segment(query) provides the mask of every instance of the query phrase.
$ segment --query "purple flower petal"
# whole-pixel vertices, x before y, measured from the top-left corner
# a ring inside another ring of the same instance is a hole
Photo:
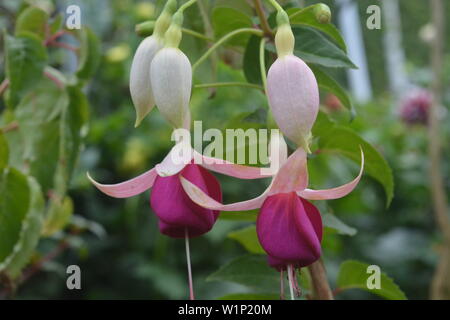
[[[264,203],[258,216],[257,223],[257,232],[260,243],[269,256],[269,263],[278,269],[282,268],[288,264],[292,264],[297,267],[307,266],[317,260],[321,254],[322,224],[320,214],[315,206],[291,192],[269,196]]]
[[[201,235],[207,232],[211,229],[218,217],[219,211],[207,209],[201,207],[192,201],[184,191],[180,181],[180,175],[165,177],[157,177],[153,187],[150,200],[151,206],[160,220],[159,226],[162,233],[175,238],[183,238],[185,235],[185,229],[188,228],[189,237],[193,237]],[[219,183],[213,175],[203,168],[194,164],[189,164],[180,173],[189,181],[218,202],[222,200],[221,188]]]

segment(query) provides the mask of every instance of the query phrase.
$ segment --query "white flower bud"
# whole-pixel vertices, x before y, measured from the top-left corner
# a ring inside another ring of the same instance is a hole
[[[189,128],[190,122],[189,104],[192,86],[192,68],[188,58],[182,51],[177,48],[170,47],[166,47],[158,51],[151,64],[150,71],[150,80],[156,105],[164,118],[176,128]]]

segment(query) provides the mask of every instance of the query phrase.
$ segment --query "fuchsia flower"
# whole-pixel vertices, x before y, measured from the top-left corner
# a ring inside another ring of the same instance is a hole
[[[321,253],[322,225],[321,217],[317,208],[306,200],[323,200],[340,198],[351,192],[357,185],[362,175],[364,163],[363,153],[361,153],[361,169],[357,177],[352,181],[346,184],[332,189],[319,190],[307,189],[308,179],[306,152],[300,147],[283,163],[280,169],[273,178],[271,184],[262,195],[251,200],[230,204],[223,204],[211,197],[186,179],[181,178],[183,188],[192,200],[202,207],[214,210],[235,211],[250,210],[260,208],[257,220],[256,227],[258,238],[262,246],[269,256],[268,263],[280,271],[290,266],[298,268],[309,265],[319,259]]]
[[[431,106],[432,100],[432,96],[429,91],[422,89],[418,89],[411,92],[406,96],[402,100],[400,106],[400,116],[403,121],[407,124],[412,125],[414,124],[427,125],[428,121],[429,114],[429,110]]]
[[[161,163],[138,177],[118,184],[101,184],[92,179],[88,173],[89,180],[101,191],[107,195],[117,198],[127,198],[140,194],[153,187],[150,203],[159,220],[159,228],[162,233],[174,238],[195,237],[203,234],[209,231],[217,219],[219,212],[216,210],[206,209],[193,202],[187,195],[182,187],[180,179],[185,179],[216,201],[222,201],[221,186],[215,177],[208,170],[214,171],[241,179],[254,179],[263,177],[259,168],[237,165],[223,160],[206,157],[191,149],[191,156],[186,163],[177,163],[173,161],[180,150],[181,145],[177,144]],[[194,157],[202,162],[201,166],[194,163]]]

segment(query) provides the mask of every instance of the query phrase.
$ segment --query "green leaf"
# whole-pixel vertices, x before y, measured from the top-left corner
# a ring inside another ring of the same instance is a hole
[[[249,253],[258,254],[266,254],[264,250],[261,246],[258,239],[256,231],[256,225],[252,225],[245,228],[232,232],[228,234],[228,238],[235,240],[241,244]]]
[[[380,296],[386,299],[393,300],[403,300],[407,299],[405,295],[400,288],[396,285],[392,279],[382,272],[381,275],[381,285],[380,289],[369,289],[367,286],[368,277],[370,277],[372,273],[367,273],[368,264],[353,260],[349,260],[342,263],[340,269],[338,276],[337,283],[338,288],[342,290],[356,288],[364,290]]]
[[[73,213],[73,203],[70,197],[65,197],[62,201],[58,196],[54,196],[51,201],[48,209],[44,227],[42,233],[43,236],[50,236],[63,229],[70,221],[71,217]]]
[[[280,277],[278,272],[267,264],[266,257],[258,255],[246,255],[237,258],[224,265],[217,271],[210,275],[207,279],[207,281],[226,281],[236,283],[247,286],[259,292],[276,293],[275,294],[279,292],[279,287]]]
[[[362,147],[365,159],[365,165],[364,169],[366,173],[379,182],[384,188],[386,196],[386,205],[389,205],[393,197],[394,185],[392,171],[388,164],[381,154],[371,145],[362,138],[356,133],[350,129],[336,125],[330,128],[327,128],[326,132],[320,134],[319,145],[320,150],[326,152],[334,152],[339,153],[360,164],[360,146]],[[317,130],[312,133],[317,134]]]
[[[231,8],[246,14],[248,16],[252,16],[253,14],[253,9],[246,1],[238,0],[218,0],[216,1],[215,2],[215,7],[217,8],[222,7]]]
[[[49,17],[47,13],[43,10],[39,8],[34,6],[30,6],[21,12],[17,19],[15,27],[15,34],[18,35],[22,32],[26,31],[34,34],[40,38],[41,40],[45,39],[47,22]]]
[[[309,27],[295,27],[292,29],[296,40],[294,53],[307,62],[321,65],[326,67],[343,68],[357,68],[342,49],[338,47],[319,32]]]
[[[248,28],[252,27],[252,21],[250,17],[244,13],[235,9],[227,7],[214,7],[212,14],[212,23],[214,30],[214,34],[216,39],[220,38],[225,35],[237,29],[244,28]],[[249,34],[244,34],[235,37],[228,42],[229,45],[245,45],[249,37]]]
[[[28,212],[23,220],[19,238],[15,245],[13,250],[0,266],[0,270],[4,270],[8,274],[10,278],[15,279],[21,274],[21,270],[28,264],[33,254],[38,243],[42,227],[44,206],[45,202],[39,185],[33,177],[28,177],[28,182],[30,193],[30,203]]]
[[[243,59],[243,68],[244,74],[248,82],[258,84],[262,84],[262,80],[260,66],[260,44],[261,38],[255,35],[252,35],[247,43]],[[265,49],[265,59],[266,71],[270,63],[270,59],[269,52]]]
[[[21,168],[29,168],[29,173],[37,179],[45,193],[54,186],[54,175],[57,171],[58,162],[60,158],[60,150],[64,147],[63,142],[65,135],[62,134],[61,123],[61,118],[69,104],[68,92],[57,87],[49,79],[43,79],[40,83],[36,85],[34,90],[30,92],[24,97],[16,108],[15,112],[15,116],[20,128],[19,132],[21,140],[21,144],[14,150],[15,154],[12,160]],[[66,158],[66,163],[70,158]]]
[[[8,163],[9,155],[9,151],[8,144],[1,131],[0,132],[0,172],[5,168]]]
[[[347,92],[341,87],[339,83],[335,81],[332,77],[327,74],[322,70],[316,66],[310,66],[315,76],[317,81],[320,88],[326,91],[335,95],[339,99],[343,106],[347,108],[351,112],[353,117],[355,112],[353,104]]]
[[[3,265],[8,257],[11,255],[16,244],[19,241],[22,227],[24,221],[30,208],[30,203],[31,195],[30,188],[26,176],[25,176],[17,170],[12,168],[7,168],[0,174],[0,195],[1,199],[0,204],[0,264]]]
[[[338,29],[331,23],[325,24],[318,22],[315,16],[314,11],[315,7],[320,4],[315,4],[302,9],[294,8],[288,9],[287,12],[290,18],[291,25],[303,25],[315,28],[325,33],[326,34],[338,44],[340,48],[346,52],[347,48],[345,42]]]
[[[62,13],[58,13],[53,19],[51,23],[50,24],[50,33],[53,34],[59,31],[63,26],[63,20],[64,18]]]
[[[10,82],[9,89],[9,98],[8,105],[14,108],[19,101],[21,96],[25,94],[28,90],[36,85],[42,77],[44,67],[48,61],[47,52],[40,38],[34,34],[27,32],[22,32],[15,37],[10,36],[5,34],[5,38],[6,68],[5,73]]]
[[[331,214],[327,213],[322,216],[322,219],[324,227],[338,233],[338,234],[345,235],[354,236],[357,232],[357,230],[347,225],[339,219],[333,214]]]
[[[276,294],[264,294],[244,293],[235,293],[233,294],[227,294],[217,299],[220,300],[279,300],[280,296]]]
[[[101,57],[101,48],[100,43],[97,37],[92,30],[84,26],[78,33],[80,40],[80,55],[78,67],[76,74],[79,80],[85,81],[92,77],[95,73],[99,65]]]

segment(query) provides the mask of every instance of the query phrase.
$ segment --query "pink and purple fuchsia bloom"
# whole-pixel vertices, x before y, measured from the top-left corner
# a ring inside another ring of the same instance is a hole
[[[285,161],[264,193],[258,197],[251,200],[230,204],[223,204],[214,199],[186,179],[181,178],[183,187],[192,200],[203,207],[215,210],[234,211],[250,210],[260,208],[256,225],[257,236],[263,248],[268,253],[268,261],[270,265],[280,271],[288,270],[292,280],[293,269],[303,267],[311,264],[319,259],[321,255],[322,222],[319,210],[307,200],[321,200],[341,198],[351,192],[357,185],[362,175],[364,163],[363,153],[361,151],[361,169],[357,177],[352,181],[344,185],[335,188],[322,190],[315,190],[307,188],[308,182],[307,161],[306,152],[300,147]]]
[[[222,200],[221,188],[219,182],[209,170],[235,177],[241,179],[253,179],[265,177],[259,168],[237,165],[230,162],[201,155],[192,149],[186,164],[173,162],[175,155],[179,150],[177,144],[161,163],[140,176],[118,184],[101,184],[92,179],[88,173],[89,180],[102,192],[112,197],[119,198],[128,198],[142,193],[152,188],[150,203],[159,220],[159,228],[162,234],[175,238],[194,237],[199,236],[209,231],[217,219],[219,212],[215,210],[207,209],[196,204],[188,197],[181,185],[181,178],[186,179],[217,202]],[[201,161],[201,165],[195,164],[194,157]]]

